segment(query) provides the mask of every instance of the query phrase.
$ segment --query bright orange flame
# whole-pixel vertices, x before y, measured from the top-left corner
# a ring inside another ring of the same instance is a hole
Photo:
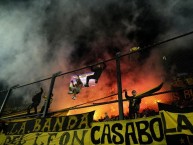
[[[98,82],[96,86],[87,88],[82,88],[81,92],[77,96],[77,100],[72,100],[70,95],[68,93],[68,81],[65,85],[63,79],[57,79],[56,86],[54,90],[55,98],[51,107],[52,110],[58,110],[71,107],[87,102],[102,98],[111,94],[117,92],[117,86],[116,81],[112,81],[113,79],[116,80],[116,70],[110,72],[114,74],[114,78],[112,78],[104,72]],[[139,94],[153,88],[162,82],[162,78],[163,72],[162,67],[152,65],[153,69],[149,64],[157,62],[156,58],[149,59],[143,66],[136,68],[132,71],[127,71],[130,70],[127,63],[124,63],[121,65],[122,69],[122,89],[127,89],[129,94],[134,88]],[[94,119],[99,119],[104,116],[104,113],[107,112],[109,116],[114,115],[118,115],[119,112],[118,107],[118,103],[114,103],[112,104],[108,104],[99,106],[73,110],[68,113],[71,114],[76,114],[95,110]],[[140,111],[146,108],[150,108],[153,109],[158,110],[157,106],[157,102],[166,102],[170,94],[165,94],[163,95],[155,96],[143,98],[142,101]],[[95,102],[93,103],[103,102],[113,100],[117,100],[118,96],[114,96],[106,99]],[[123,103],[124,111],[125,115],[128,111],[128,103],[127,101]],[[112,67],[108,65],[107,69]],[[166,89],[168,88],[163,88],[162,91]],[[111,65],[115,68],[114,64]],[[123,93],[123,99],[125,98]],[[87,105],[92,105],[90,104],[84,104]]]

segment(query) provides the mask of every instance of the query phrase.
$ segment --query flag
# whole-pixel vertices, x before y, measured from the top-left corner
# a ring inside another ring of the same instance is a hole
[[[162,88],[163,84],[163,82],[161,83],[157,86],[143,93],[136,96],[137,97],[141,98],[145,97],[149,95],[151,95],[156,92],[160,90]]]

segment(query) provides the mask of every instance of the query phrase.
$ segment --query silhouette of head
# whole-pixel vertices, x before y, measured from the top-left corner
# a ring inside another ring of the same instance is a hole
[[[132,90],[132,95],[135,96],[136,96],[137,93],[136,90]]]

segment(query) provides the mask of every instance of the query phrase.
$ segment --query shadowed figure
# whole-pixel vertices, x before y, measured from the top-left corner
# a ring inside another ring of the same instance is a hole
[[[40,87],[40,92],[39,92],[32,97],[32,104],[29,105],[27,109],[27,114],[30,114],[30,110],[33,108],[34,108],[34,112],[36,115],[37,111],[37,108],[41,101],[41,98],[43,93],[43,89],[41,88]]]
[[[106,64],[104,63],[100,63],[100,64],[93,66],[91,66],[91,71],[95,73],[94,74],[89,76],[87,76],[86,81],[85,87],[89,87],[89,80],[91,79],[95,79],[95,83],[98,83],[98,79],[99,79],[103,71],[106,67]]]
[[[110,117],[109,117],[107,112],[105,112],[104,121],[109,121],[110,119]]]
[[[127,94],[127,90],[123,90],[125,93],[125,97],[129,102],[129,118],[132,119],[139,117],[139,112],[141,101],[142,98],[147,97],[160,90],[162,87],[164,83],[163,82],[161,83],[157,86],[139,95],[137,95],[137,93],[134,89],[132,92],[132,96],[128,96]]]
[[[6,131],[8,126],[7,125],[5,121],[1,120],[0,121],[0,135],[2,131],[2,133],[5,133]]]
[[[44,99],[44,105],[42,107],[40,112],[43,113],[44,110],[47,102],[47,96],[44,95],[43,97]],[[53,93],[51,93],[49,106],[47,107],[49,108],[53,100]]]
[[[141,98],[136,97],[137,93],[134,89],[132,92],[132,96],[128,96],[127,94],[127,90],[123,90],[125,91],[125,96],[126,98],[129,102],[129,117],[130,119],[134,119],[138,117],[140,107],[141,99]]]

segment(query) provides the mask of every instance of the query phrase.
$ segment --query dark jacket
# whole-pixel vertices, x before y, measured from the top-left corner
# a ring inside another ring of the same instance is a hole
[[[140,108],[141,98],[139,98],[132,96],[128,96],[126,91],[125,94],[126,99],[128,99],[129,103],[129,109],[130,109],[135,112],[138,112]]]
[[[41,88],[40,92],[39,92],[35,95],[32,97],[32,101],[38,103],[42,102],[41,101],[41,98],[43,93],[43,89]]]
[[[101,63],[101,64],[94,66],[91,67],[91,71],[93,71],[95,76],[99,78],[103,71],[106,67],[106,64],[105,63]]]

